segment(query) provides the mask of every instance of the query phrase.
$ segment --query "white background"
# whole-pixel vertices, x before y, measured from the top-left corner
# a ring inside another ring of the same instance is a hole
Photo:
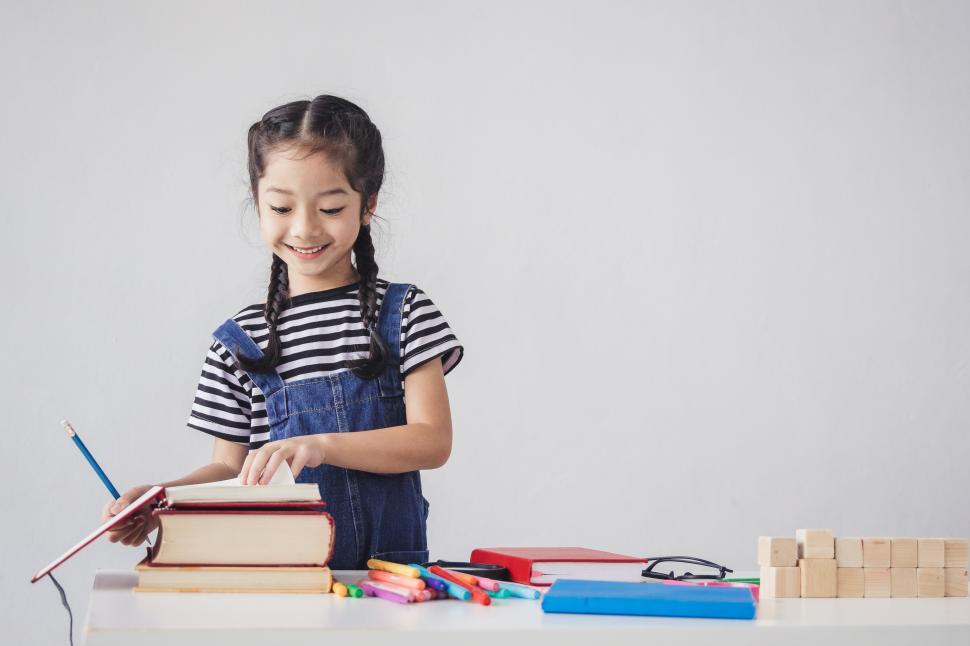
[[[4,448],[0,585],[4,637],[12,642],[64,643],[67,621],[50,581],[29,585],[30,575],[98,525],[107,493],[58,425],[69,418],[119,488],[178,477],[209,461],[213,439],[185,426],[210,333],[225,318],[264,297],[269,262],[246,197],[245,132],[266,110],[285,102],[330,92],[359,103],[382,130],[388,162],[376,242],[382,277],[418,284],[437,303],[467,350],[463,361],[447,379],[454,422],[454,451],[445,467],[424,474],[433,558],[466,559],[476,545],[579,545],[646,555],[689,553],[750,570],[758,534],[794,534],[796,527],[832,527],[838,535],[969,536],[970,326],[970,5],[964,2],[528,2],[19,3],[3,9],[0,154]],[[81,622],[96,568],[131,568],[141,552],[101,539],[57,570]]]

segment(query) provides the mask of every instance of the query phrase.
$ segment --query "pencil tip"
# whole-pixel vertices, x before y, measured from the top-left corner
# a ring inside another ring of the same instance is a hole
[[[72,436],[76,433],[70,423],[66,420],[62,420],[61,422],[66,432],[69,436]]]

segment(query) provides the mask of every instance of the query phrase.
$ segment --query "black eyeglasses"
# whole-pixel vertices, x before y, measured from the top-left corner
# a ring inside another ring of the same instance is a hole
[[[649,565],[642,572],[642,576],[647,578],[667,580],[716,580],[723,579],[725,575],[734,570],[704,559],[686,556],[665,556],[648,558]],[[698,565],[718,570],[717,574],[710,573],[704,574],[694,574],[689,571],[676,576],[672,569],[669,573],[655,572],[653,568],[662,563],[681,563],[689,565]]]

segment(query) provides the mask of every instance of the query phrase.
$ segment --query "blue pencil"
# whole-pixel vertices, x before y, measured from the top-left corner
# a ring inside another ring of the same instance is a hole
[[[67,420],[62,420],[62,424],[70,437],[95,471],[103,483],[108,489],[112,496],[117,499],[121,496],[88,449],[84,444],[79,436]]]

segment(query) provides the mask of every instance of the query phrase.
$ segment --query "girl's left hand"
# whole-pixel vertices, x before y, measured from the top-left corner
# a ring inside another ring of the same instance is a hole
[[[323,434],[307,435],[270,442],[248,454],[238,476],[241,484],[267,484],[283,460],[289,462],[294,478],[306,467],[315,467],[324,463],[325,453]]]

